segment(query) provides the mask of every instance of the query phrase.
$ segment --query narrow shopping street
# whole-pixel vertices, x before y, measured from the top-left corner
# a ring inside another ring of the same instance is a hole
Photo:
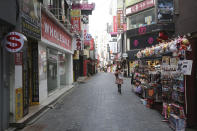
[[[114,75],[111,73],[105,73],[101,72],[91,77],[87,80],[71,90],[67,93],[63,99],[59,100],[55,106],[33,123],[24,128],[23,131],[171,131],[167,123],[162,122],[163,117],[155,110],[150,109],[146,107],[141,103],[140,98],[131,91],[130,82],[128,78],[124,78],[124,83],[122,86],[122,95],[118,94],[116,84],[114,83],[115,79]]]

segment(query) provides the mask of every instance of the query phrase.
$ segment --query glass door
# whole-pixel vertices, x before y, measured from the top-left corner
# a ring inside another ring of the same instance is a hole
[[[47,79],[48,89],[48,93],[50,93],[55,90],[58,86],[57,75],[57,60],[58,58],[55,50],[48,49],[48,53],[47,64]]]

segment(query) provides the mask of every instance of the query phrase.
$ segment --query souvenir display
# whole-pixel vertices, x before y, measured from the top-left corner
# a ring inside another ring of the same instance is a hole
[[[160,103],[162,112],[161,112],[164,117],[164,121],[168,121],[171,127],[176,130],[185,130],[185,122],[186,120],[184,108],[185,104],[185,82],[184,75],[191,75],[192,65],[192,60],[187,60],[185,55],[187,51],[191,51],[191,46],[188,39],[185,37],[179,37],[173,40],[163,41],[159,44],[152,47],[149,47],[141,50],[136,54],[138,59],[138,66],[132,69],[134,73],[135,71],[134,80],[140,81],[142,89],[141,96],[143,98],[143,104],[150,108],[154,107],[155,103]]]

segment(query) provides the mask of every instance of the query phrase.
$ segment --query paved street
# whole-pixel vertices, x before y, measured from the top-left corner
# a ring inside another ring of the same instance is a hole
[[[117,87],[114,83],[115,79],[114,75],[111,73],[98,73],[85,82],[81,84],[77,87],[71,90],[62,100],[57,103],[55,107],[51,109],[40,118],[39,120],[23,129],[23,131],[171,131],[167,123],[162,122],[163,117],[155,110],[147,108],[140,102],[140,98],[131,92],[130,83],[129,79],[125,78],[124,83],[122,87],[122,95],[119,95],[117,91]]]

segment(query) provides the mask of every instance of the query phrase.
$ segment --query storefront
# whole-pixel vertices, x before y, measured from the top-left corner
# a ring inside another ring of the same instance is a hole
[[[187,95],[187,91],[191,89],[185,84],[187,83],[186,76],[190,76],[192,74],[192,70],[193,60],[186,58],[186,52],[191,54],[191,46],[187,38],[183,37],[175,38],[175,39],[168,42],[161,43],[154,46],[139,50],[136,55],[138,59],[130,65],[133,67],[133,71],[135,83],[134,89],[133,90],[143,98],[143,104],[150,108],[154,108],[159,110],[164,117],[164,121],[169,121],[169,126],[176,130],[181,130],[185,129],[186,125],[187,110],[188,106]],[[137,85],[140,84],[140,86]]]
[[[58,90],[59,89],[64,88],[68,85],[72,84],[73,80],[73,68],[72,70],[73,61],[72,54],[73,56],[72,45],[72,36],[69,32],[69,31],[65,29],[65,27],[56,20],[51,13],[44,9],[42,9],[42,37],[38,47],[39,54],[39,92],[40,98],[39,96],[40,101],[42,101],[48,97],[48,96],[53,94],[53,92]]]

